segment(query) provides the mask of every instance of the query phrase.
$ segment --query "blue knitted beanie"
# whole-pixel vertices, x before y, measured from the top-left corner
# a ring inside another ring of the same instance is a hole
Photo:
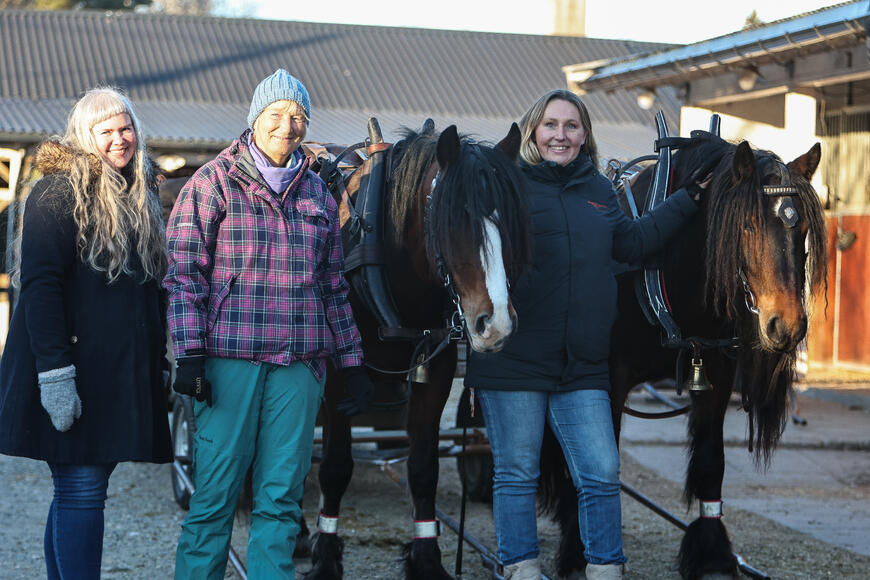
[[[259,83],[254,92],[247,119],[249,127],[253,128],[254,121],[264,109],[276,101],[283,100],[296,101],[304,110],[307,118],[310,119],[310,104],[308,91],[301,82],[284,69],[279,69]]]

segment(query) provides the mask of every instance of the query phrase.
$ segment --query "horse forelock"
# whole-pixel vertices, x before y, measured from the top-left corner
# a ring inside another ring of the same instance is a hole
[[[427,230],[427,243],[430,256],[438,252],[445,261],[448,268],[452,270],[467,260],[471,252],[488,254],[490,249],[486,247],[485,220],[490,219],[497,228],[502,246],[502,253],[509,278],[514,281],[531,259],[531,227],[523,185],[523,177],[517,166],[502,153],[487,145],[466,140],[457,161],[440,173],[429,210]],[[464,231],[468,236],[458,235]]]

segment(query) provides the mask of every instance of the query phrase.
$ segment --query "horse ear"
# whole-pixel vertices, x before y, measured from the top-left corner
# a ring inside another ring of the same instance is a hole
[[[424,121],[421,133],[424,134],[433,134],[435,130],[435,122],[430,118],[428,118]]]
[[[437,158],[439,166],[443,168],[454,162],[459,156],[461,145],[456,126],[451,124],[440,135],[437,146]]]
[[[821,150],[820,143],[816,142],[808,152],[788,163],[789,170],[797,173],[805,177],[808,181],[811,180],[819,164],[821,155]]]
[[[748,142],[744,141],[738,145],[734,155],[733,166],[734,177],[736,182],[745,180],[752,176],[755,171],[755,157]]]
[[[510,159],[515,162],[519,153],[521,141],[521,135],[517,123],[513,122],[507,135],[495,146],[500,150]]]

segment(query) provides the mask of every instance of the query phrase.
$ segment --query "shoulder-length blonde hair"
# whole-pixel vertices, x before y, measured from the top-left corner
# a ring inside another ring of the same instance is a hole
[[[145,279],[161,280],[167,267],[165,231],[153,167],[147,155],[139,121],[129,100],[117,88],[99,87],[89,91],[77,102],[69,116],[66,130],[60,143],[85,154],[74,155],[69,169],[74,199],[73,215],[77,228],[77,244],[82,260],[97,271],[105,271],[109,282],[116,280],[121,274],[136,275],[135,266],[131,259],[134,253],[138,256]],[[136,136],[136,151],[124,171],[130,179],[129,186],[124,176],[101,156],[92,130],[93,126],[119,114],[128,114]],[[94,167],[95,157],[100,163],[98,172]]]
[[[591,159],[595,167],[598,167],[598,152],[592,129],[591,121],[587,108],[577,95],[568,90],[562,89],[556,89],[548,92],[541,97],[528,109],[519,122],[521,133],[520,157],[529,164],[534,165],[540,163],[543,159],[537,147],[534,137],[535,130],[543,118],[547,105],[554,100],[564,100],[574,105],[578,110],[581,123],[586,132],[586,139],[583,150]]]

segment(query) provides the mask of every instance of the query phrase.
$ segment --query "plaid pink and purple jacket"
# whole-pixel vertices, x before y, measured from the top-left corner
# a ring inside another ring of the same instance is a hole
[[[343,276],[343,256],[337,205],[320,178],[308,169],[307,160],[283,196],[276,196],[263,181],[247,148],[247,132],[194,174],[181,191],[167,226],[169,269],[163,284],[169,293],[168,320],[176,358],[192,350],[205,348],[208,356],[252,360],[285,365],[302,360],[319,380],[325,374],[325,358],[332,356],[337,367],[342,368],[363,364],[360,337],[347,298],[348,286]]]

